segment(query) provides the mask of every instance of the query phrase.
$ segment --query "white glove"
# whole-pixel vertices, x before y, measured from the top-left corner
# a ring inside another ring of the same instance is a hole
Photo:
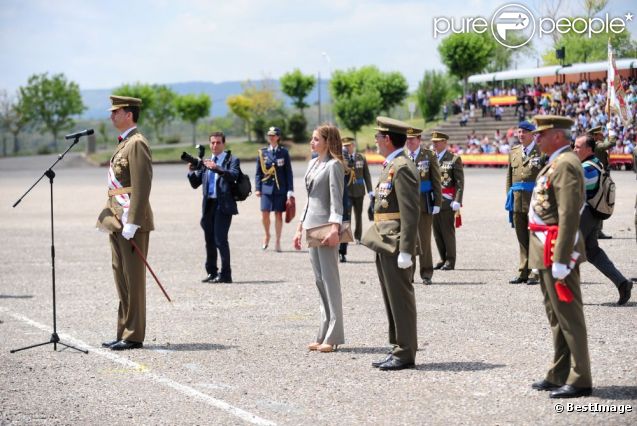
[[[553,278],[560,280],[564,279],[570,272],[567,266],[567,265],[555,262],[552,265],[552,274]]]
[[[412,258],[411,254],[403,252],[400,252],[398,257],[397,264],[400,269],[404,269],[408,268],[413,265],[412,264]]]
[[[452,201],[451,203],[451,207],[453,211],[458,211],[460,209],[461,205],[456,201]]]
[[[434,206],[432,211],[432,215],[438,214],[440,211],[440,206]]]
[[[608,133],[608,136],[611,138],[618,136],[617,135],[615,131],[616,130],[610,129]]]
[[[134,235],[136,231],[139,227],[138,225],[132,224],[127,223],[124,227],[122,231],[122,235],[125,239],[130,240]]]

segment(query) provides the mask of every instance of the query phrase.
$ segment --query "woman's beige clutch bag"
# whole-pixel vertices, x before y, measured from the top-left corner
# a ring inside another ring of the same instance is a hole
[[[330,232],[332,227],[331,223],[326,224],[322,225],[316,227],[307,229],[306,234],[306,238],[308,247],[318,247],[323,245],[321,243]],[[351,222],[343,222],[340,228],[340,243],[346,243],[353,242],[353,235],[351,229]]]

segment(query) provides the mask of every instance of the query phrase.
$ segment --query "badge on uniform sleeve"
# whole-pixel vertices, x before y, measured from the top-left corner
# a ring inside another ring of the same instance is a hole
[[[277,161],[277,166],[280,167],[284,166],[285,162],[285,159],[283,158],[278,158]]]

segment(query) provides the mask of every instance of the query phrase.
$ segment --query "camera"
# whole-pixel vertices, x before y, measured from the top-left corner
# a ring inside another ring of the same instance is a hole
[[[204,167],[203,160],[205,153],[205,147],[201,145],[196,145],[198,152],[198,159],[192,156],[186,152],[182,152],[180,159],[191,164],[194,169],[196,170],[200,169]]]

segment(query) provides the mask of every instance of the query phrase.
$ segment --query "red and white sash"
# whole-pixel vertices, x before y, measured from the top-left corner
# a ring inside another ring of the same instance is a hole
[[[125,193],[124,194],[114,195],[113,197],[122,208],[123,212],[121,219],[122,224],[124,227],[127,223],[128,213],[130,205],[130,198],[129,194]],[[108,185],[109,189],[120,189],[124,186],[116,179],[112,164],[109,168],[108,175]]]

